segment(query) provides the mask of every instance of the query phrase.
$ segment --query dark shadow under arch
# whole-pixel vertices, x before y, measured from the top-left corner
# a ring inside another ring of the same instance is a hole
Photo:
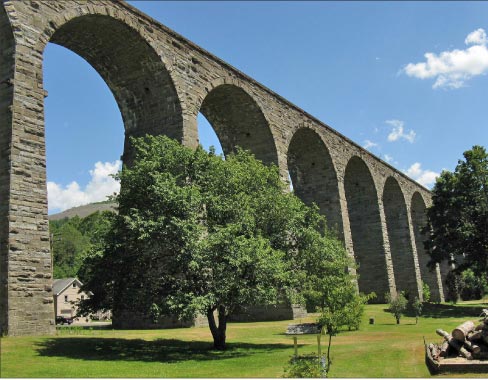
[[[303,201],[307,204],[315,203],[319,208],[321,213],[326,216],[328,227],[336,231],[341,238],[343,238],[343,230],[341,210],[338,187],[338,182],[335,168],[328,150],[318,134],[312,130],[307,128],[300,128],[294,135],[288,148],[287,159],[288,168],[295,194]]]
[[[344,183],[355,259],[359,266],[358,278],[359,291],[364,293],[375,292],[378,297],[373,301],[380,302],[384,301],[384,294],[389,292],[389,285],[383,241],[382,229],[377,194],[374,182],[370,172],[363,160],[358,157],[352,157],[346,167]]]
[[[210,123],[218,137],[225,155],[235,151],[236,147],[240,147],[253,153],[256,158],[267,164],[273,163],[278,165],[277,153],[273,136],[270,130],[268,123],[259,107],[253,98],[246,92],[238,86],[229,84],[222,84],[211,90],[204,100],[201,106],[200,111]]]
[[[397,181],[392,177],[388,177],[385,183],[383,193],[383,201],[387,228],[393,265],[397,291],[406,291],[410,299],[419,295],[415,268],[415,264],[411,242],[407,211],[405,200],[403,193]]]
[[[440,292],[437,275],[437,269],[429,270],[427,265],[430,259],[430,257],[424,247],[424,242],[427,238],[422,231],[425,226],[426,228],[427,222],[426,205],[420,193],[415,192],[412,198],[411,207],[411,218],[419,264],[422,281],[426,283],[429,287],[431,292],[431,301],[441,301]]]

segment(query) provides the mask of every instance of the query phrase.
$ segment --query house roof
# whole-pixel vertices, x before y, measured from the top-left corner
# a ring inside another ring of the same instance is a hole
[[[81,286],[82,284],[78,279],[74,278],[67,278],[63,279],[55,279],[53,282],[53,291],[54,295],[58,295],[74,282],[76,281],[78,284],[78,286]]]

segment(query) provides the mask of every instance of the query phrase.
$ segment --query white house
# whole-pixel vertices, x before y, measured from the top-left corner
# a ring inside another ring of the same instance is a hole
[[[53,283],[53,293],[55,313],[56,317],[61,316],[67,318],[73,318],[74,323],[81,322],[87,322],[91,320],[111,319],[111,312],[105,313],[100,312],[95,315],[91,315],[90,317],[76,317],[77,313],[77,303],[81,300],[89,298],[89,294],[79,291],[82,284],[77,278],[66,278],[64,279],[56,279]]]

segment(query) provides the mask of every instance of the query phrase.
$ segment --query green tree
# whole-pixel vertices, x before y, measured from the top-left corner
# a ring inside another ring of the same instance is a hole
[[[285,192],[286,186],[280,179],[276,166],[265,166],[249,153],[242,151],[230,155],[224,160],[213,152],[207,153],[200,147],[195,150],[186,148],[167,137],[148,137],[132,140],[135,156],[134,164],[120,172],[121,190],[117,198],[120,214],[114,215],[105,237],[86,261],[82,271],[86,274],[85,287],[96,295],[84,304],[85,311],[112,306],[115,313],[127,310],[156,318],[160,315],[176,315],[181,318],[191,318],[199,313],[207,316],[216,349],[225,349],[227,320],[229,315],[238,311],[243,305],[272,304],[283,298],[296,302],[303,302],[303,292],[312,290],[313,279],[330,274],[336,278],[347,276],[345,269],[349,263],[342,245],[326,233],[324,217],[319,215],[317,207],[308,207],[295,196]],[[97,295],[96,289],[101,283],[106,288]],[[330,286],[336,288],[344,283],[331,281]]]
[[[54,278],[58,278],[75,277],[78,269],[81,265],[84,256],[90,247],[90,240],[78,230],[77,226],[79,222],[79,218],[77,217],[70,220],[67,219],[50,223],[51,241],[53,253],[53,272]]]
[[[486,279],[488,267],[488,208],[488,156],[486,150],[480,146],[474,146],[471,150],[464,152],[464,160],[459,160],[454,172],[443,171],[437,180],[432,191],[432,205],[428,210],[428,224],[426,231],[429,235],[425,245],[431,257],[430,265],[434,267],[436,263],[453,258],[459,264],[457,269],[459,273],[468,268],[472,269],[475,274]]]
[[[388,309],[391,314],[395,317],[397,324],[400,324],[400,321],[407,308],[408,302],[403,292],[399,292],[398,294],[393,296],[388,293],[384,296],[389,304]]]
[[[319,297],[321,305],[318,309],[320,313],[318,320],[319,324],[322,325],[329,338],[328,341],[326,361],[326,372],[329,373],[332,362],[331,357],[332,337],[338,334],[343,326],[358,328],[364,311],[364,305],[371,299],[375,297],[374,293],[367,295],[358,294],[353,275],[347,274],[344,265],[352,265],[349,259],[343,255],[339,255],[322,267],[320,272],[325,273],[320,280],[312,285],[317,297]]]
[[[418,321],[418,320],[422,312],[423,306],[423,304],[418,297],[415,297],[412,303],[412,308],[415,314],[416,322],[417,325]]]
[[[422,292],[423,300],[425,303],[429,303],[431,298],[431,293],[430,288],[428,284],[422,281]]]
[[[51,241],[53,257],[53,274],[55,278],[77,277],[79,270],[86,255],[93,249],[93,245],[97,243],[104,235],[109,226],[109,222],[106,216],[112,212],[108,211],[100,212],[98,211],[84,218],[81,218],[77,216],[49,222],[49,226],[51,235]]]

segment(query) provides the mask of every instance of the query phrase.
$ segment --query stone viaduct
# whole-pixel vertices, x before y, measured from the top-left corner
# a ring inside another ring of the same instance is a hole
[[[52,299],[52,273],[48,225],[44,119],[43,52],[48,42],[61,45],[78,54],[94,67],[111,89],[123,117],[126,138],[146,134],[165,134],[188,146],[198,145],[197,114],[201,112],[213,127],[226,154],[239,146],[249,149],[263,162],[277,164],[284,181],[290,175],[296,194],[308,203],[316,202],[359,265],[359,290],[365,292],[375,291],[379,296],[403,290],[421,297],[421,280],[430,286],[434,300],[444,300],[440,267],[430,273],[426,266],[428,257],[423,248],[421,230],[431,198],[428,190],[325,124],[210,53],[120,0],[2,0],[0,8],[0,317],[0,333],[4,335],[51,334],[55,329]]]

